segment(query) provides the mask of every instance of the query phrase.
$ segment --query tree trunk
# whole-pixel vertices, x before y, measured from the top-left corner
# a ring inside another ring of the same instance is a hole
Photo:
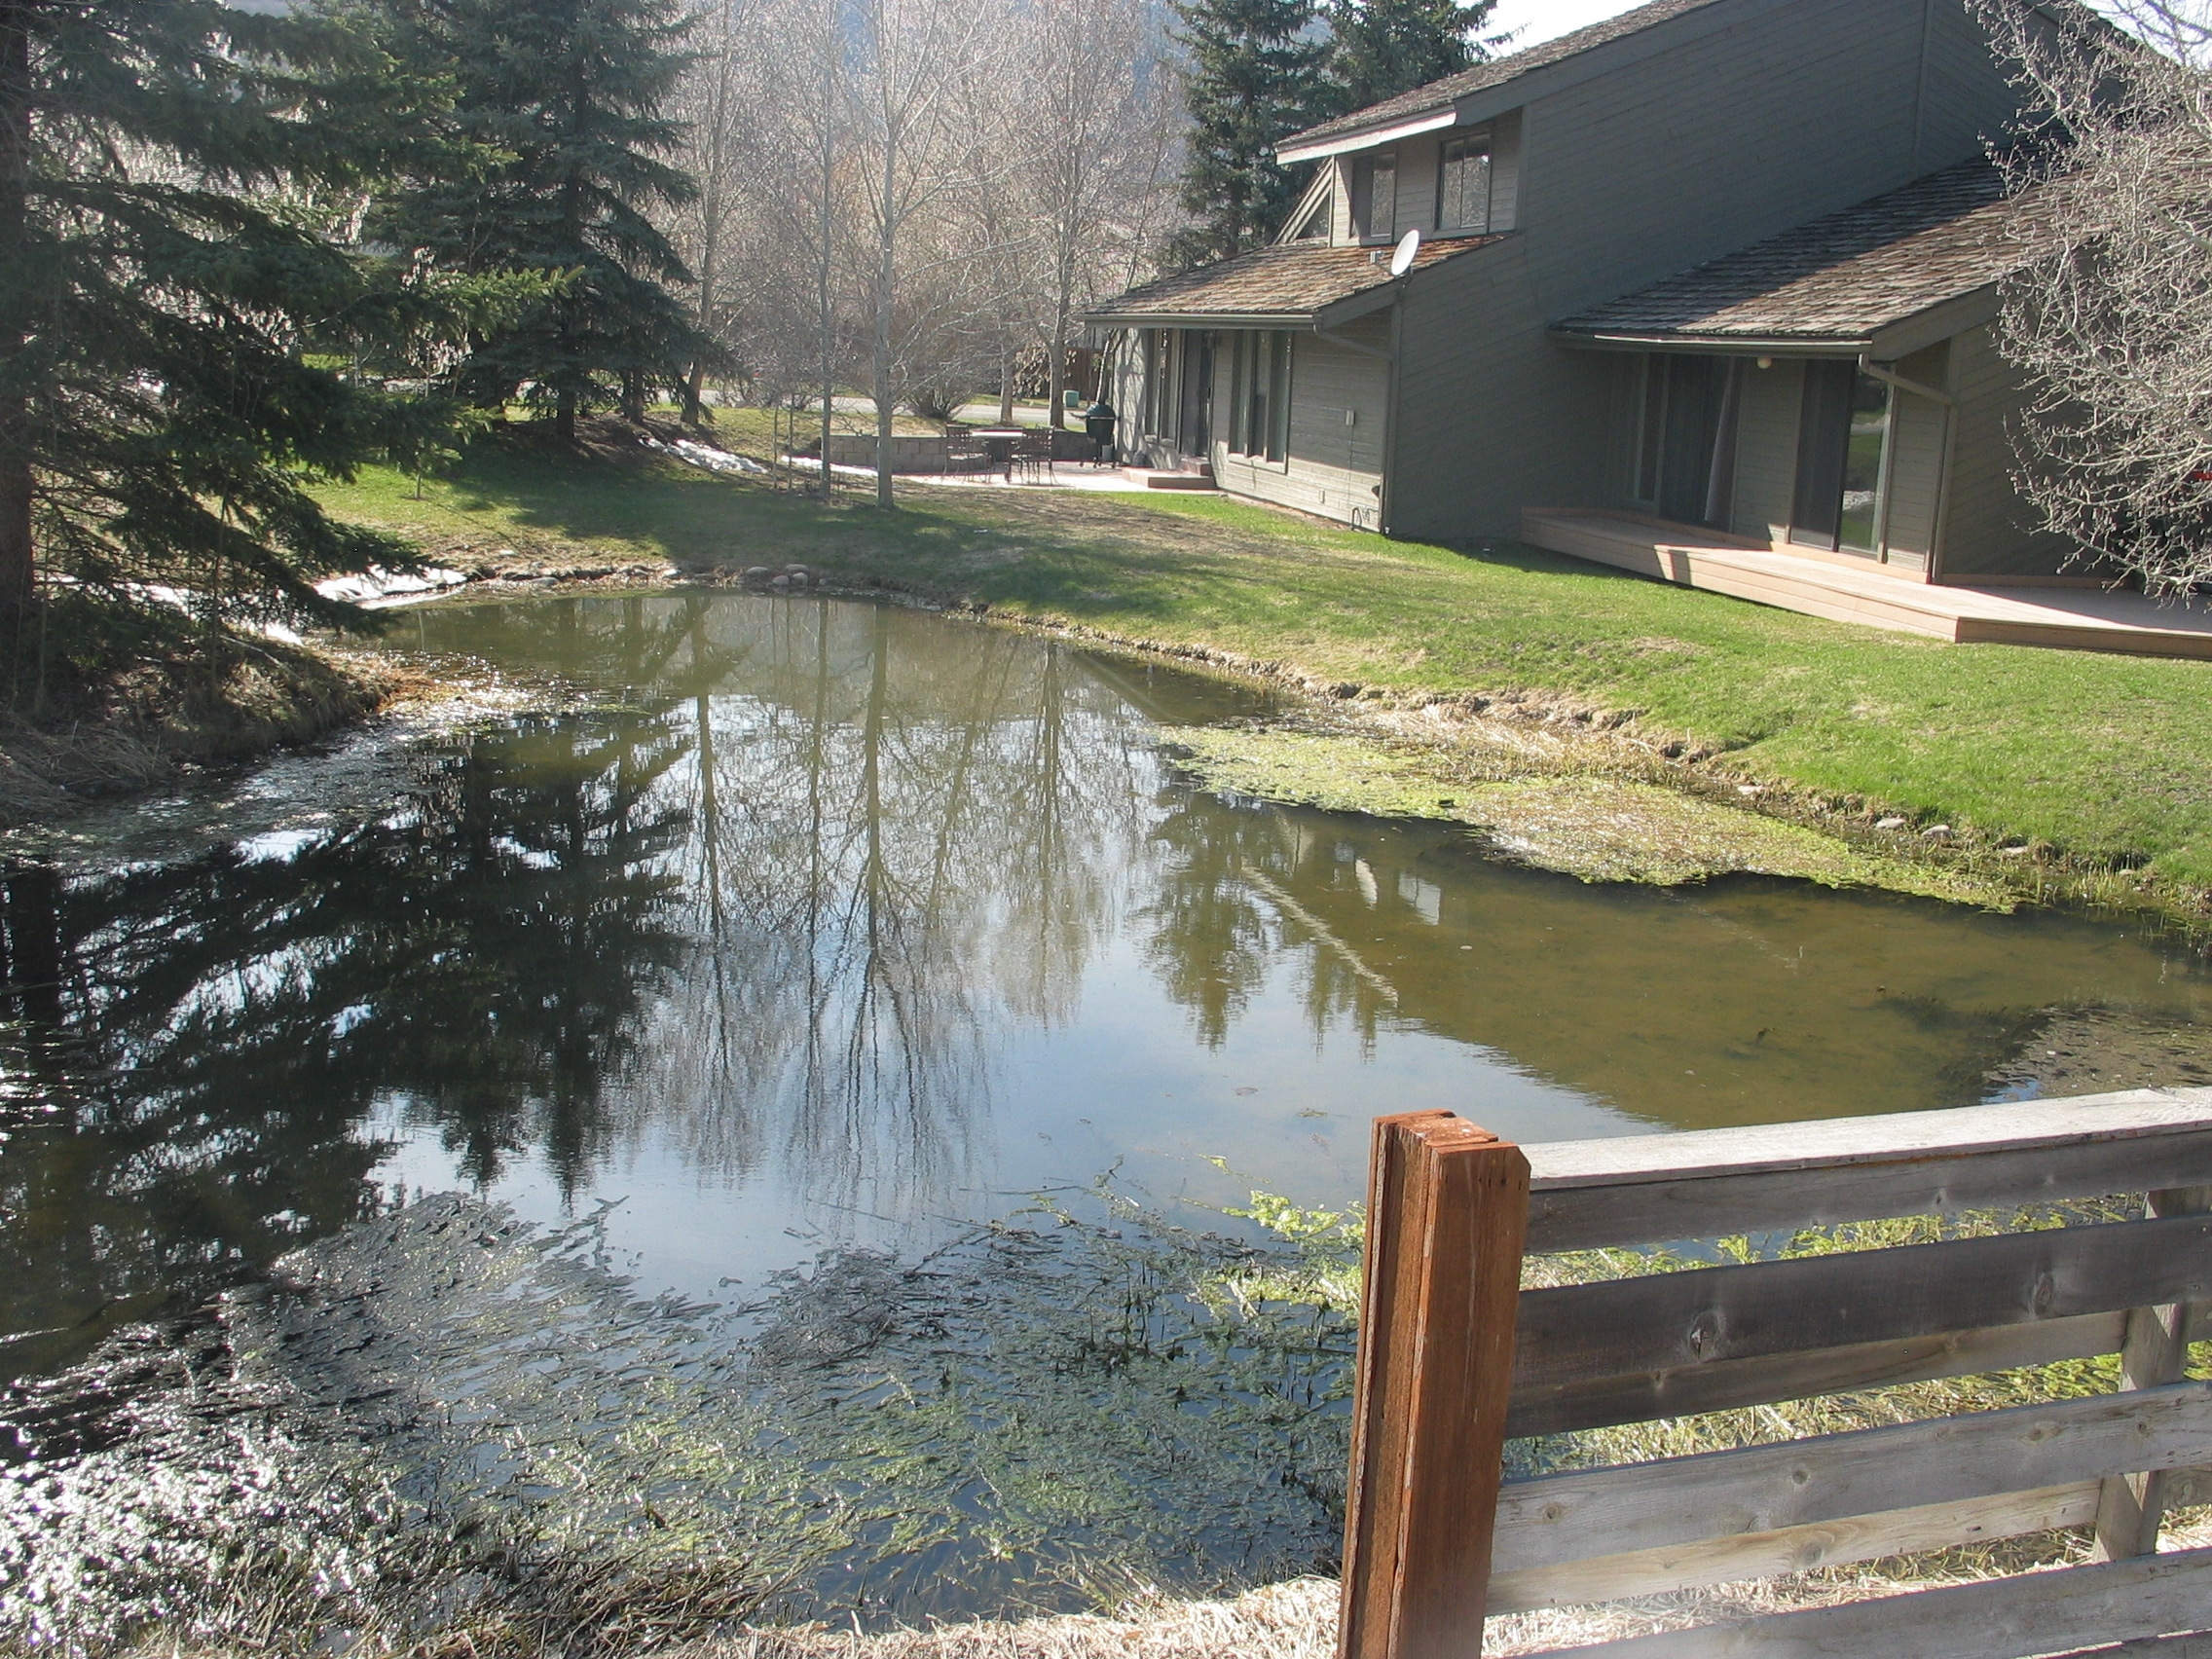
[[[1009,346],[1002,340],[1000,351],[1000,392],[998,421],[1002,427],[1011,425],[1014,419],[1014,357]]]
[[[826,505],[833,498],[830,458],[834,395],[833,371],[833,322],[830,299],[834,219],[834,142],[835,53],[838,48],[836,0],[830,0],[823,64],[824,96],[823,103],[821,199],[821,261],[818,274],[821,390],[821,495]]]
[[[28,191],[31,135],[30,107],[29,0],[0,0],[0,270],[18,274],[8,280],[7,315],[0,317],[0,356],[12,370],[25,350],[30,331],[21,297],[22,274],[27,269]],[[31,602],[34,576],[31,443],[34,423],[30,398],[20,395],[0,402],[0,633],[14,635]]]
[[[885,509],[894,506],[891,465],[891,450],[894,421],[891,377],[891,343],[896,236],[896,129],[887,125],[884,140],[884,164],[874,337],[873,395],[877,411],[877,505]]]

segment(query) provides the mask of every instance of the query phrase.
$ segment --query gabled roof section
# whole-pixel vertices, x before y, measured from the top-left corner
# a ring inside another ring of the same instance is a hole
[[[1553,334],[1595,341],[1737,345],[1761,342],[1869,346],[1885,330],[1986,288],[2027,262],[2033,251],[2017,238],[2001,172],[1987,161],[1975,160],[1947,168],[1556,323]]]
[[[1488,61],[1284,138],[1274,146],[1278,155],[1374,129],[1385,130],[1429,114],[1443,111],[1466,96],[1506,85],[1512,81],[1714,4],[1722,0],[1650,0],[1647,4],[1535,46]]]
[[[1085,320],[1093,324],[1197,326],[1211,324],[1305,325],[1329,308],[1386,287],[1395,280],[1388,270],[1389,248],[1291,242],[1262,247],[1218,263],[1132,289],[1085,313]],[[1504,238],[1500,235],[1425,240],[1419,247],[1409,275]]]

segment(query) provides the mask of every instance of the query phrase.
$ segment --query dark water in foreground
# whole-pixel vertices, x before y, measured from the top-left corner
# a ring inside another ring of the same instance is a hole
[[[314,766],[290,761],[279,823],[164,857],[16,866],[5,879],[7,1037],[0,1051],[0,1348],[13,1372],[58,1364],[163,1293],[272,1256],[416,1192],[474,1188],[546,1222],[620,1199],[605,1227],[644,1285],[710,1299],[843,1241],[912,1247],[1041,1189],[1088,1182],[1105,1168],[1167,1201],[1238,1202],[1254,1186],[1327,1204],[1357,1196],[1371,1114],[1443,1105],[1524,1141],[1944,1106],[1985,1098],[2038,1042],[2046,1010],[2098,1010],[2187,1033],[2212,1016],[2212,982],[2186,950],[2122,923],[2056,914],[1990,915],[1905,899],[1743,878],[1674,892],[1598,887],[1488,860],[1459,832],[1209,796],[1180,782],[1149,727],[1262,713],[1256,692],[934,616],[851,604],[731,596],[607,598],[424,608],[403,618],[393,646],[467,654],[583,693],[580,704],[427,740],[364,810],[318,801]]]

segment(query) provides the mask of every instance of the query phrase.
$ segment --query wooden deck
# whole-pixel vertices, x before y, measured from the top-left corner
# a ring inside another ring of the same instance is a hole
[[[1794,611],[1961,643],[2001,643],[2147,655],[2212,658],[2212,609],[2200,602],[2162,604],[2139,593],[2092,588],[1935,584],[1868,563],[1788,551],[1735,537],[1630,515],[1592,510],[1530,509],[1524,513],[1523,539],[1540,548]]]

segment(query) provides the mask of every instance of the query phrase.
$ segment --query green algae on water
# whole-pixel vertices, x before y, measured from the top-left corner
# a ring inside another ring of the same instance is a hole
[[[1272,729],[1174,727],[1161,731],[1184,766],[1207,788],[1321,809],[1461,823],[1503,857],[1591,881],[1675,886],[1739,871],[1803,879],[1833,887],[1865,886],[2003,909],[2011,905],[1999,890],[1960,873],[1862,852],[1835,836],[1647,782],[1587,774],[1471,777],[1445,754],[1390,747],[1356,737]]]

